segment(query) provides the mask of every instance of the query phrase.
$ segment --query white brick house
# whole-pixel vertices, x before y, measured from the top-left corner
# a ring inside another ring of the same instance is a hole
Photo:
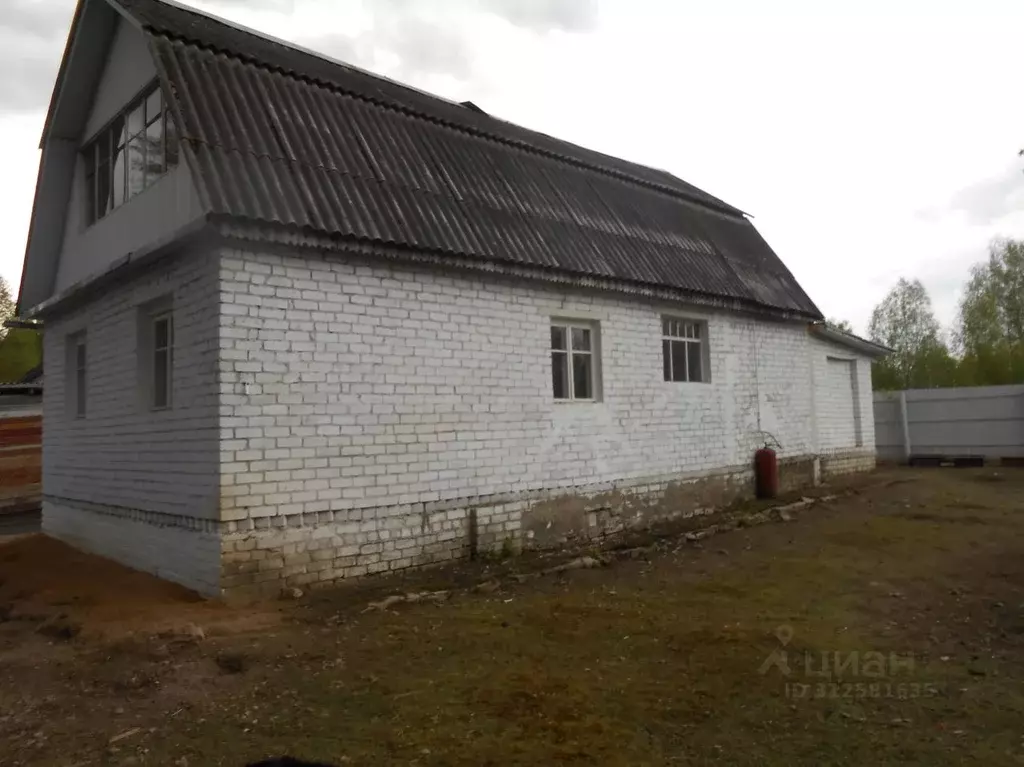
[[[84,0],[79,6],[49,114],[18,311],[45,323],[44,530],[51,535],[211,594],[251,594],[433,562],[503,545],[550,545],[729,500],[750,490],[752,452],[770,440],[778,443],[784,484],[810,483],[819,474],[873,467],[870,361],[884,349],[825,327],[815,306],[741,212],[674,177],[557,141],[157,0]]]

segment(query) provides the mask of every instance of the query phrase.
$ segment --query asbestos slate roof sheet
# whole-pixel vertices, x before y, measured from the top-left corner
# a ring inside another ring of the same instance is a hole
[[[444,100],[160,0],[110,0],[128,12],[146,31],[203,200],[211,214],[440,254],[449,254],[674,289],[817,318],[822,315],[742,212],[670,174],[598,153],[497,119],[475,109]]]

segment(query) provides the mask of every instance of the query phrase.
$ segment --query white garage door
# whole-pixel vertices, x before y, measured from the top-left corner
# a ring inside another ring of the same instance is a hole
[[[854,367],[852,361],[832,358],[826,358],[825,375],[819,381],[816,406],[817,419],[821,448],[849,448],[857,445],[857,431],[854,380]]]

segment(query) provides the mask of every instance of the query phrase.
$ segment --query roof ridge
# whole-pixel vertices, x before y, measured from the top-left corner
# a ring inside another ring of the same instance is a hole
[[[576,167],[583,168],[618,179],[733,216],[744,217],[745,212],[696,187],[692,187],[704,197],[654,181],[645,179],[636,174],[543,147],[522,139],[500,135],[497,131],[457,122],[440,115],[433,115],[413,105],[401,103],[398,99],[375,98],[346,87],[339,82],[328,80],[281,65],[271,64],[251,55],[139,19],[139,23],[151,34],[231,57],[268,71],[277,71],[289,77],[333,90],[382,108],[389,109],[457,131],[550,158]],[[373,80],[380,81],[434,101],[470,111],[460,103],[333,58],[327,55],[171,0],[149,0],[188,14],[226,26],[234,30]],[[496,121],[564,145],[650,171],[669,175],[687,186],[694,186],[663,170],[633,162],[570,142],[485,113],[473,112],[475,118]],[[131,0],[114,0],[129,13],[133,12]]]

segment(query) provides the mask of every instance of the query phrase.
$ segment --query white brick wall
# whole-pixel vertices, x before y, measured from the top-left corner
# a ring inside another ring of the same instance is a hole
[[[709,322],[712,384],[680,384],[663,382],[660,319],[667,307],[639,300],[398,268],[268,254],[228,252],[222,257],[221,402],[222,509],[225,520],[353,509],[365,509],[614,481],[747,464],[763,428],[780,440],[783,455],[801,455],[811,450],[811,368],[804,325],[767,323],[725,313],[683,312]],[[582,318],[600,323],[603,402],[556,404],[551,397],[550,317]]]
[[[637,499],[679,492],[670,513],[688,497],[726,498],[747,480],[753,450],[774,436],[783,458],[806,458],[839,441],[818,433],[833,390],[822,385],[826,354],[845,353],[810,337],[802,323],[783,323],[593,291],[324,256],[226,251],[176,258],[47,323],[44,452],[45,530],[82,546],[210,593],[247,588],[264,592],[285,584],[305,584],[441,560],[466,553],[472,518],[484,548],[520,538],[531,508],[558,516],[562,496],[579,493],[587,499],[564,512],[594,518],[641,519],[651,507],[641,500],[617,518],[608,503],[622,491]],[[587,320],[599,326],[601,402],[556,404],[551,392],[550,318]],[[173,296],[175,327],[174,408],[154,413],[139,402],[136,324],[139,305],[169,293]],[[711,383],[665,383],[662,372],[661,317],[666,313],[707,321]],[[84,329],[89,349],[88,415],[76,420],[66,407],[65,338]],[[870,413],[870,365],[856,358],[862,413]],[[731,485],[686,486],[716,469]],[[862,420],[863,444],[873,446],[871,418]],[[834,466],[861,466],[867,460],[859,454]]]
[[[874,452],[874,428],[870,361],[857,355],[850,350],[816,339],[810,339],[814,379],[814,411],[818,452],[829,453],[857,448]]]
[[[166,261],[144,275],[108,289],[83,306],[46,320],[44,343],[45,387],[43,453],[44,531],[82,547],[140,567],[152,560],[151,569],[205,590],[216,589],[217,552],[186,541],[204,529],[215,534],[219,508],[216,382],[218,303],[216,259],[206,253]],[[173,298],[175,333],[172,409],[155,413],[143,404],[139,392],[136,342],[138,306],[168,293]],[[66,336],[84,330],[87,341],[87,410],[85,418],[76,418],[67,406]]]

